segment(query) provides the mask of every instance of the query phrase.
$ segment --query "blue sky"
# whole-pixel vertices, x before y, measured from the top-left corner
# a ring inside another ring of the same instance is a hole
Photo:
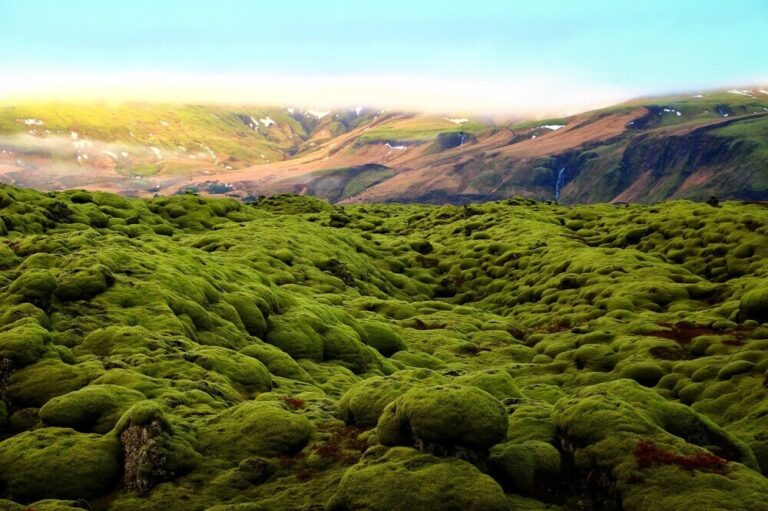
[[[67,88],[78,88],[76,76],[107,89],[113,85],[108,78],[121,74],[138,95],[144,78],[162,75],[168,88],[174,83],[189,89],[206,82],[205,94],[216,95],[216,84],[258,77],[251,85],[255,101],[271,81],[290,92],[323,102],[322,92],[312,98],[312,80],[321,79],[331,86],[336,78],[341,89],[383,83],[405,96],[422,97],[411,89],[448,85],[456,96],[456,106],[472,107],[472,93],[494,97],[506,91],[541,109],[548,102],[571,104],[636,95],[754,83],[768,79],[768,0],[651,0],[405,1],[371,2],[332,0],[317,1],[173,0],[0,0],[0,67],[10,80],[1,92],[11,93],[32,88],[43,94],[65,94]],[[358,93],[354,99],[378,102],[374,86],[369,97]],[[572,91],[558,100],[558,89]],[[146,95],[156,90],[144,83]],[[381,98],[381,103],[391,103],[393,98]],[[440,100],[450,102],[450,93]]]

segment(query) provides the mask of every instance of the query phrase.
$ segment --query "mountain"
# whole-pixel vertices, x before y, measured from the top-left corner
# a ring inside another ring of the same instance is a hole
[[[310,194],[336,202],[396,202],[459,203],[519,196],[567,203],[618,202],[651,202],[674,198],[705,199],[711,196],[748,200],[768,200],[768,87],[641,99],[565,118],[501,123],[483,119],[383,111],[357,108],[335,111],[196,105],[105,104],[93,105],[21,105],[0,107],[0,177],[7,183],[44,189],[78,188],[107,190],[132,195],[167,194],[190,190],[212,195],[225,194],[242,198],[283,193]]]
[[[12,511],[290,510],[303,511],[510,510],[629,511],[687,509],[764,511],[768,496],[768,210],[762,203],[666,201],[655,205],[562,205],[519,198],[459,206],[372,204],[336,206],[315,198],[280,195],[251,203],[185,194],[140,199],[80,190],[48,193],[0,185],[0,509]]]

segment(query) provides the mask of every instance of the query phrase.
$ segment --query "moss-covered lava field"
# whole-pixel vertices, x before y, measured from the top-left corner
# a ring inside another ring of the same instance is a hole
[[[106,193],[77,191],[44,193],[3,186],[0,199],[0,510],[209,510],[213,511],[352,510],[767,510],[768,504],[768,212],[763,204],[671,202],[654,205],[562,206],[519,199],[463,206],[371,205],[336,207],[308,197],[278,196],[247,205],[230,199],[206,199],[190,194],[150,199],[127,199]]]

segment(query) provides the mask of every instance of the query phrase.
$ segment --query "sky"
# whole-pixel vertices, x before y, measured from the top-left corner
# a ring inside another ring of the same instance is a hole
[[[365,106],[451,112],[514,113],[574,113],[636,96],[768,83],[768,0],[457,0],[321,1],[199,0],[0,0],[0,99],[209,101],[291,105],[312,107]]]

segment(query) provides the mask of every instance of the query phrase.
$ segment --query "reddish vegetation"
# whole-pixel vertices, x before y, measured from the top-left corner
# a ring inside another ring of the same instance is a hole
[[[361,455],[369,446],[367,441],[358,439],[363,430],[352,425],[332,424],[322,430],[330,434],[328,438],[324,440],[315,448],[315,452],[323,458],[329,458],[336,462],[346,465],[350,465],[356,463]]]
[[[727,469],[728,460],[707,452],[703,452],[692,455],[680,455],[666,450],[647,440],[642,440],[637,445],[634,452],[637,462],[638,467],[642,469],[650,467],[657,464],[676,465],[689,471],[700,470],[714,473],[724,475]]]
[[[649,350],[650,354],[655,358],[663,360],[685,360],[691,357],[683,350],[679,348],[671,348],[663,346],[656,346]]]
[[[320,434],[325,433],[324,438],[315,444],[302,451],[291,456],[280,456],[279,465],[284,469],[293,471],[300,480],[305,481],[312,479],[316,475],[324,469],[316,463],[311,463],[308,458],[310,454],[314,453],[329,463],[339,464],[347,466],[352,465],[358,462],[362,453],[371,446],[365,441],[358,438],[365,430],[352,425],[336,424],[331,424],[318,427]]]
[[[295,410],[304,408],[306,403],[303,399],[299,398],[289,397],[287,396],[282,399],[288,407]]]
[[[655,332],[654,336],[673,340],[682,345],[686,345],[690,343],[693,338],[704,335],[722,335],[726,334],[733,335],[734,339],[721,341],[725,344],[732,345],[742,345],[746,336],[745,332],[741,330],[737,330],[728,332],[710,327],[697,326],[684,322],[679,322],[674,324],[668,323],[659,323],[659,326],[669,329],[665,331]]]

